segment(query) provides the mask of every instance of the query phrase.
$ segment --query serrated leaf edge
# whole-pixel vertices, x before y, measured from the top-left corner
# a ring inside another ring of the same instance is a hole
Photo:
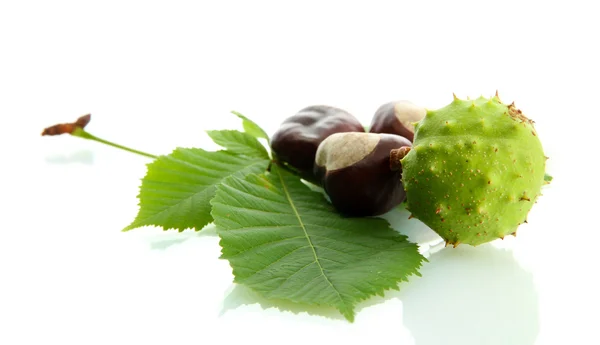
[[[256,137],[246,132],[242,132],[237,130],[231,130],[228,129],[224,130],[206,130],[207,135],[211,138],[214,143],[222,147],[231,153],[244,156],[261,158],[270,159],[268,150]],[[239,153],[225,146],[218,142],[218,138],[216,138],[211,134],[216,133],[222,133],[225,132],[230,132],[239,134],[246,137],[250,140],[254,140],[262,150],[255,150],[255,147],[245,145],[241,142],[238,144],[246,146],[256,152],[259,155],[248,155],[243,152]]]
[[[257,138],[261,138],[266,140],[268,144],[269,142],[270,144],[270,139],[266,132],[257,124],[244,115],[239,112],[232,110],[231,113],[235,115],[239,118],[243,120],[242,125],[246,133],[247,133]],[[258,129],[258,135],[252,134],[253,130],[249,130],[251,126],[254,126],[257,131]]]
[[[364,297],[355,297],[354,303],[349,303],[349,308],[347,313],[339,308],[330,304],[316,303],[306,303],[294,298],[287,298],[283,300],[300,305],[333,308],[339,311],[349,323],[353,323],[355,319],[355,311],[356,305],[375,296],[384,297],[386,292],[391,290],[400,291],[400,284],[404,282],[408,282],[412,276],[422,277],[419,271],[423,264],[430,261],[418,251],[418,245],[409,241],[408,236],[398,233],[398,236],[404,241],[407,247],[413,247],[416,256],[412,261],[416,261],[414,268],[406,271],[405,277],[400,277],[395,285],[387,287],[376,287],[371,295]],[[273,301],[282,300],[277,298],[271,298],[267,294],[255,289],[250,286],[240,282],[236,276],[234,276],[234,283],[243,285],[257,294],[268,300]],[[266,179],[265,173],[261,174],[249,174],[244,177],[255,175],[257,178]],[[225,186],[234,188],[223,183],[218,185],[216,190],[222,190]],[[222,204],[213,198],[210,202],[211,206],[218,204]],[[389,231],[397,232],[389,225],[387,219],[379,218],[387,222]],[[286,197],[291,204],[293,204],[289,198],[289,193],[285,186],[286,192]],[[285,185],[282,175],[277,174],[284,187]],[[226,178],[246,180],[236,176],[230,176]],[[222,254],[219,259],[227,260],[227,256]],[[217,225],[216,230],[218,236],[221,230]],[[310,242],[313,253],[316,256],[312,242]],[[306,237],[310,240],[303,225],[303,229]],[[312,193],[323,194],[312,190],[307,187]],[[296,215],[298,216],[297,210],[292,206]],[[219,241],[220,246],[223,247],[222,243],[223,239]],[[229,261],[230,268],[234,268]],[[339,295],[339,291],[332,286]],[[348,303],[342,299],[346,306]],[[322,267],[319,265],[323,274]],[[324,275],[328,281],[330,280]]]
[[[206,224],[196,225],[192,227],[185,228],[167,227],[154,223],[135,225],[137,223],[137,215],[131,223],[120,231],[125,232],[144,227],[157,227],[161,228],[165,231],[174,230],[181,232],[188,230],[200,231],[215,220],[212,216],[212,201],[216,193],[217,189],[225,179],[239,172],[235,173],[224,177],[212,186],[210,186],[198,193],[193,194],[184,200],[192,198],[197,195],[205,192],[210,188],[214,189],[213,195],[209,201],[211,206],[210,219]],[[180,161],[180,163],[194,167],[196,166],[178,158],[170,157],[173,153],[182,148],[177,148],[168,155],[162,155],[153,161],[146,164],[147,169],[149,169],[151,165],[156,163],[158,159],[166,157],[170,159]],[[247,165],[244,169],[247,169],[257,165],[263,164],[268,165],[269,161],[268,158],[264,158],[259,161],[255,161],[251,164]],[[226,150],[212,151],[213,152],[221,152],[231,154],[240,157],[244,157],[256,159],[260,159],[260,157],[254,157],[236,154]],[[155,214],[160,214],[173,207],[176,205],[171,205]],[[138,195],[135,197],[139,200],[141,192],[141,184],[140,186]],[[139,208],[141,208],[141,199],[138,203],[138,216],[139,214]],[[145,177],[139,180],[143,181]],[[210,150],[205,152],[211,152]]]

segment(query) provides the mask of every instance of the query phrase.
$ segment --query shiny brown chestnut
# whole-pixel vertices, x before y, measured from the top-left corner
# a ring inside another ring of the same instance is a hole
[[[426,109],[418,106],[408,101],[396,101],[387,103],[381,106],[375,113],[371,123],[369,132],[374,133],[386,133],[399,135],[404,137],[412,142],[414,138],[414,127],[413,123],[417,122],[424,118],[426,114]]]
[[[305,178],[309,180],[314,180],[313,169],[316,151],[320,143],[331,134],[343,132],[364,132],[363,126],[354,116],[343,110],[335,107],[320,105],[315,105],[304,108],[294,115],[285,120],[271,138],[271,147],[275,157],[280,163],[284,163],[295,169]]]
[[[401,179],[401,173],[400,158],[412,147],[412,143],[407,139],[401,136],[390,134],[364,133],[351,132],[333,134],[323,141],[317,150],[314,167],[315,175],[320,181],[332,204],[342,215],[354,217],[373,216],[384,214],[405,200],[405,193]]]

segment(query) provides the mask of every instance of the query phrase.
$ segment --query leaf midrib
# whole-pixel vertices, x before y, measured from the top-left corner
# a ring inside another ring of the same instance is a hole
[[[285,195],[302,229],[312,251],[314,257],[314,261],[318,266],[322,276],[324,277],[327,282],[335,292],[342,303],[345,304],[345,303],[339,291],[338,291],[325,273],[323,268],[317,255],[315,248],[303,222],[301,217],[298,212],[292,199],[282,175],[278,173],[279,178]]]

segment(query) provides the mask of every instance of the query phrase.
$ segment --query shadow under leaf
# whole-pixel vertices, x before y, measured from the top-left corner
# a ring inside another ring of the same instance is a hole
[[[175,230],[170,230],[166,231],[160,230],[161,232],[154,236],[149,239],[149,245],[152,250],[165,250],[174,245],[180,244],[192,238],[208,236],[212,237],[217,236],[215,225],[211,224],[199,231],[195,231],[191,229],[186,230],[182,232],[179,232]]]
[[[336,320],[340,320],[346,322],[346,319],[341,315],[337,309],[330,307],[324,307],[307,305],[281,300],[274,300],[265,298],[244,285],[234,284],[231,290],[224,299],[222,309],[219,316],[223,316],[227,312],[238,308],[242,306],[256,304],[260,305],[262,309],[276,308],[282,311],[286,311],[295,314],[306,313],[312,315],[320,316]]]
[[[58,155],[48,156],[45,159],[46,162],[50,164],[72,164],[77,163],[87,165],[92,165],[94,161],[94,155],[92,151],[87,150],[78,151],[73,153],[69,155],[62,154]]]

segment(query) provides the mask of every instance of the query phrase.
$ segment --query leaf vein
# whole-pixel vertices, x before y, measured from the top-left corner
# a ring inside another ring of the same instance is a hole
[[[296,239],[300,238],[304,238],[304,236],[294,236],[296,237],[292,237],[274,240],[273,241],[265,242],[244,249],[244,250],[230,256],[228,257],[233,257],[241,255],[248,252],[249,251],[254,250],[261,247],[274,244]],[[305,247],[307,246],[302,246]]]
[[[238,228],[231,228],[227,229],[228,232],[231,231],[235,232],[247,230],[269,229],[282,228],[280,229],[289,228],[298,228],[298,225],[262,225],[260,226],[245,226]]]
[[[308,247],[308,245],[304,246],[302,246],[295,249],[289,252],[273,262],[262,268],[253,273],[252,275],[247,278],[249,278],[266,270],[270,267],[279,262],[290,255],[297,251]]]
[[[279,173],[279,178],[285,195],[297,218],[306,237],[313,254],[315,262],[318,266],[322,276],[324,277],[329,285],[335,292],[342,303],[346,304],[340,293],[326,275],[317,255],[315,248],[309,235],[304,224],[302,219],[298,212],[292,199],[286,184],[281,173]]]

